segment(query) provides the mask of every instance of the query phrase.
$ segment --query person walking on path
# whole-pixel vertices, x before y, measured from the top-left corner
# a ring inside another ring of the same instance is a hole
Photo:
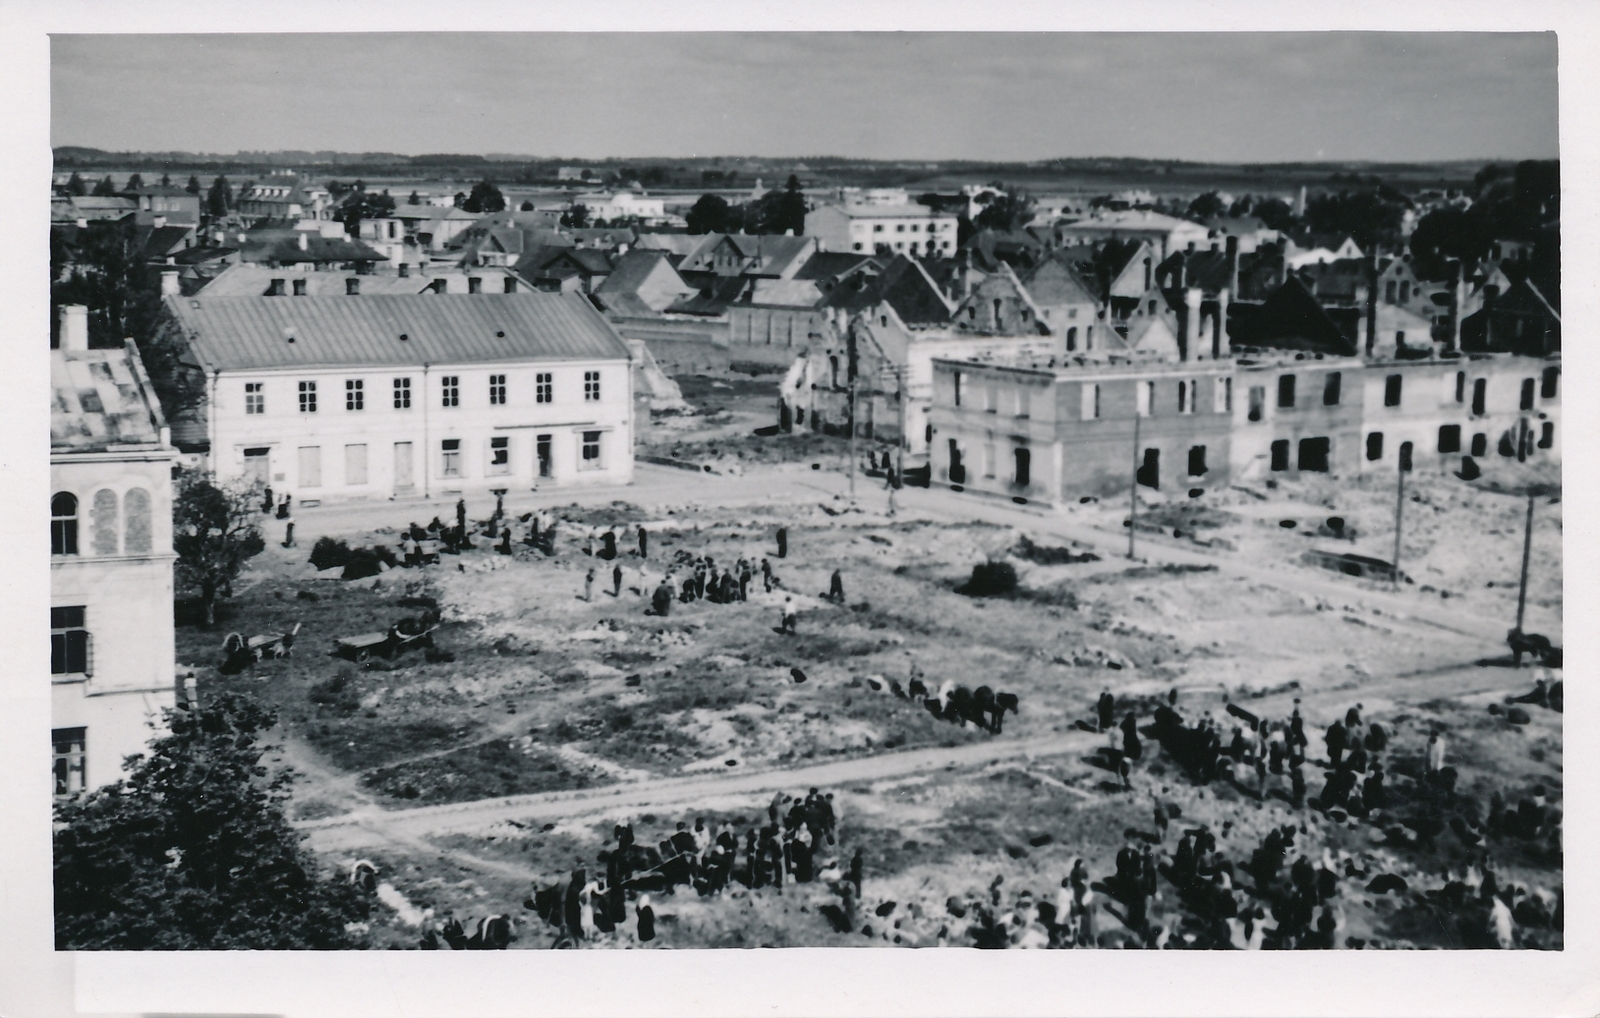
[[[780,631],[786,635],[796,635],[797,618],[791,597],[786,596],[782,611],[782,620]]]
[[[1097,702],[1098,724],[1099,730],[1105,731],[1111,728],[1114,722],[1114,713],[1115,699],[1106,686],[1102,692]]]
[[[594,568],[590,568],[587,572],[585,579],[585,600],[592,603],[592,593],[595,576]]]
[[[765,592],[770,593],[772,589],[774,579],[772,570],[768,559],[762,557],[761,564],[761,570],[763,578]]]
[[[642,559],[647,558],[648,542],[648,533],[645,527],[641,525],[638,529],[637,537],[639,554]]]
[[[785,527],[779,527],[776,534],[777,557],[782,558],[786,558],[787,548],[787,531]]]
[[[864,869],[864,861],[861,849],[857,848],[853,854],[849,866],[848,879],[854,887],[857,899],[861,898]]]
[[[613,566],[612,574],[613,584],[613,597],[619,597],[622,584],[623,574],[620,563]]]
[[[831,575],[828,599],[843,604],[846,599],[842,582],[842,577],[840,571],[836,569]]]

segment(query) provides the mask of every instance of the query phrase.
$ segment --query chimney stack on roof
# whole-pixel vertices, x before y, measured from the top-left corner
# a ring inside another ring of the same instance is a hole
[[[309,246],[307,234],[304,231],[297,234],[297,240],[298,246],[301,251],[307,251]],[[243,238],[241,235],[241,241]]]
[[[353,276],[346,278],[346,295],[356,296],[360,294],[360,278]]]
[[[179,272],[175,270],[161,271],[161,294],[166,295],[180,295]]]
[[[307,294],[307,281],[303,278],[297,278],[292,281],[292,291],[294,296],[303,296]]]
[[[1231,235],[1225,239],[1225,255],[1229,276],[1228,289],[1233,293],[1237,293],[1239,284],[1239,238]]]
[[[1184,290],[1185,312],[1182,325],[1183,334],[1180,353],[1182,360],[1194,359],[1196,354],[1197,335],[1201,309],[1202,291],[1194,286]]]
[[[78,351],[86,351],[88,347],[88,308],[84,305],[65,305],[60,308],[60,325],[59,346],[61,350]]]
[[[271,278],[269,285],[268,296],[283,296],[285,293],[285,280],[282,278]]]
[[[402,262],[397,265],[398,278],[409,278],[409,264]]]
[[[1228,333],[1231,292],[1229,288],[1222,288],[1218,294],[1218,308],[1216,329],[1213,339],[1213,358],[1225,358],[1231,356],[1231,344]]]

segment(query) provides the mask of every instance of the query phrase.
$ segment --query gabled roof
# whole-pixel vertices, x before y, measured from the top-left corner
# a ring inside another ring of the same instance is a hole
[[[535,249],[518,262],[518,269],[533,276],[550,273],[565,267],[580,275],[608,275],[612,270],[611,258],[606,251],[592,248],[557,247],[548,246]]]
[[[790,267],[799,268],[797,262],[815,249],[815,238],[802,236],[734,234],[712,234],[706,234],[678,266],[680,272],[708,272],[712,270],[714,256],[719,247],[730,246],[745,262],[740,271],[747,275],[783,276]]]
[[[1231,269],[1225,252],[1201,251],[1190,252],[1180,251],[1171,255],[1157,267],[1156,277],[1164,287],[1177,287],[1180,267],[1182,271],[1183,287],[1199,287],[1209,296],[1214,296],[1222,289],[1231,286]]]
[[[129,340],[123,348],[73,351],[58,349],[51,350],[52,405],[51,410],[51,448],[53,453],[106,451],[122,445],[151,445],[159,443],[161,429],[166,423],[133,341]]]
[[[167,225],[160,227],[139,227],[136,236],[142,256],[146,259],[160,259],[186,249],[186,241],[194,238],[195,230],[192,226]]]
[[[282,280],[293,299],[291,281],[302,281],[307,291],[306,296],[346,296],[346,279],[360,279],[361,296],[391,294],[409,295],[430,292],[438,280],[455,281],[458,289],[466,289],[465,279],[472,277],[496,279],[517,278],[523,284],[518,293],[531,292],[533,287],[511,270],[497,267],[473,267],[469,270],[452,267],[402,277],[395,272],[361,274],[349,271],[327,270],[306,272],[273,268],[257,263],[231,264],[193,292],[194,296],[208,298],[268,295],[273,280]]]
[[[954,308],[919,262],[899,254],[874,279],[858,273],[861,285],[841,284],[827,294],[821,306],[844,309],[852,314],[882,303],[888,303],[908,327],[945,325],[950,321]]]
[[[596,290],[597,294],[618,294],[638,291],[653,274],[663,270],[671,273],[674,279],[678,275],[663,251],[637,249],[628,252],[618,259],[604,282]]]
[[[190,347],[204,370],[245,370],[316,366],[379,367],[503,362],[525,360],[628,359],[626,345],[584,295],[530,293],[510,295],[396,295],[301,297],[167,297],[164,305],[190,337]]]
[[[1333,261],[1304,266],[1292,272],[1307,286],[1320,303],[1353,303],[1369,284],[1368,266],[1364,261],[1356,259],[1340,259]]]
[[[819,251],[812,254],[796,272],[792,278],[796,280],[832,280],[870,261],[874,260],[876,256],[857,253]]]
[[[650,232],[639,235],[636,244],[637,249],[666,251],[679,256],[685,256],[691,253],[704,242],[704,235]]]
[[[1020,274],[1020,279],[1035,302],[1041,305],[1079,304],[1083,303],[1098,304],[1097,287],[1085,273],[1076,260],[1065,251],[1052,251],[1037,264]]]
[[[1268,297],[1257,312],[1239,325],[1249,325],[1239,330],[1245,335],[1236,334],[1230,329],[1230,340],[1237,346],[1313,351],[1342,356],[1355,356],[1358,352],[1355,343],[1345,335],[1299,279],[1291,275],[1287,281]]]
[[[763,279],[755,279],[747,299],[750,304],[777,307],[804,308],[814,308],[820,303],[824,294],[814,280],[782,279]]]

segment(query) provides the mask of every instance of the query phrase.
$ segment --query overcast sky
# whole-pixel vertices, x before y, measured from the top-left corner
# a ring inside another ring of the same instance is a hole
[[[52,41],[52,143],[118,150],[234,151],[260,149],[531,154],[565,157],[731,155],[1024,160],[1063,156],[1133,156],[1211,161],[1404,160],[1553,157],[1558,155],[1557,50],[1555,34],[1305,34],[660,34],[56,35]]]

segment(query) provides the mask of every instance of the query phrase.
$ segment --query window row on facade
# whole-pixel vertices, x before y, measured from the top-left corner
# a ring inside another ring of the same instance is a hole
[[[532,474],[543,479],[555,476],[555,434],[535,434],[532,441],[532,460],[528,470],[517,469],[527,439],[506,435],[493,435],[481,444],[457,437],[438,439],[431,476],[443,480]],[[297,487],[302,490],[313,490],[338,483],[325,473],[324,446],[296,447]],[[607,430],[581,430],[575,434],[576,469],[583,471],[608,469]],[[370,483],[368,443],[343,444],[343,487],[359,487]],[[414,442],[392,442],[393,485],[404,488],[414,483]],[[245,476],[264,482],[269,473],[269,448],[244,449]]]
[[[1486,416],[1489,412],[1489,377],[1470,378],[1466,370],[1443,375],[1442,403],[1468,404],[1469,393],[1472,416]],[[1536,410],[1539,401],[1553,400],[1558,396],[1560,367],[1545,367],[1540,376],[1520,379],[1518,385],[1518,408],[1522,411]],[[1314,394],[1319,377],[1287,373],[1278,376],[1275,383],[1274,404],[1279,411],[1315,405],[1317,398],[1299,384],[1304,376]],[[1320,406],[1340,406],[1342,401],[1342,371],[1333,371],[1320,374]],[[1405,376],[1398,372],[1385,374],[1383,382],[1383,404],[1385,408],[1402,408],[1405,395]],[[1265,419],[1268,395],[1268,385],[1249,386],[1247,421],[1258,422]]]
[[[295,407],[299,413],[317,413],[329,407],[342,405],[344,411],[357,412],[386,405],[393,410],[410,410],[420,395],[420,384],[412,375],[388,378],[386,389],[381,379],[349,378],[332,382],[325,380],[298,380],[295,389]],[[438,375],[434,405],[444,408],[456,408],[465,405],[497,406],[518,403],[548,404],[556,401],[558,390],[554,372],[536,372],[528,395],[518,393],[505,372],[486,375],[476,388],[470,379],[465,385],[461,374]],[[247,417],[269,413],[267,382],[246,380],[243,384],[244,410]],[[599,402],[602,394],[601,372],[597,370],[583,371],[582,390],[584,402]],[[473,391],[482,393],[485,401],[479,402]]]
[[[114,490],[107,488],[97,489],[87,507],[88,542],[80,542],[80,512],[84,508],[76,494],[69,492],[56,492],[51,499],[51,546],[53,555],[72,556],[83,554],[102,556],[149,554],[152,550],[152,520],[151,497],[147,489],[136,487],[128,490],[120,498]]]

